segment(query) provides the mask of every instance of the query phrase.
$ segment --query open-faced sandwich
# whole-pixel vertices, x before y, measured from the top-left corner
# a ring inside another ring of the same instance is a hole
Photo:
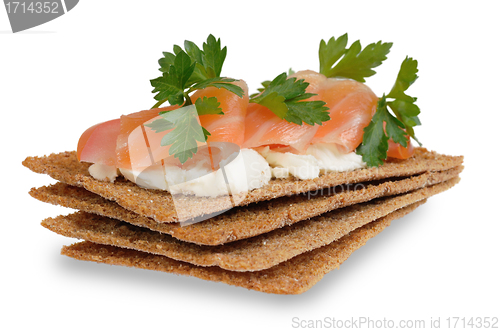
[[[34,172],[48,174],[59,182],[50,186],[32,189],[30,194],[41,201],[78,209],[77,213],[44,220],[41,225],[59,234],[85,240],[62,249],[62,254],[78,259],[182,274],[270,293],[297,294],[308,289],[394,220],[410,212],[431,196],[450,188],[459,181],[463,158],[443,155],[415,146],[412,140],[420,145],[413,128],[420,125],[417,100],[405,92],[417,78],[417,61],[411,58],[403,60],[393,88],[379,98],[364,82],[385,59],[393,44],[378,42],[363,48],[358,40],[349,46],[346,34],[319,44],[319,72],[309,70],[283,73],[264,83],[257,93],[250,95],[245,81],[220,76],[227,49],[211,34],[201,48],[187,40],[182,47],[175,45],[173,53],[165,52],[159,62],[162,75],[151,82],[157,103],[150,109],[121,116],[87,129],[80,138],[76,151],[28,158],[22,163]]]

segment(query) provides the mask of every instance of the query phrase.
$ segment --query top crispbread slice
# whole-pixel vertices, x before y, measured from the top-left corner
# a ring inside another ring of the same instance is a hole
[[[456,177],[464,167],[459,166],[452,169],[436,172],[429,172],[405,178],[386,180],[373,183],[361,183],[358,190],[341,188],[337,193],[328,195],[326,190],[323,195],[312,193],[290,197],[283,197],[268,201],[254,203],[244,207],[237,207],[225,213],[204,221],[183,227],[178,223],[159,223],[150,218],[137,214],[82,188],[67,185],[59,182],[52,186],[31,189],[30,194],[41,201],[76,209],[120,220],[156,231],[169,234],[178,239],[189,242],[206,245],[218,245],[262,234],[287,225],[291,225],[302,220],[314,217],[329,211],[378,198],[404,193],[436,184]]]
[[[184,208],[182,214],[182,219],[198,217],[217,213],[232,208],[232,202],[225,197],[216,198],[189,196],[176,196],[176,203],[168,192],[156,190],[143,189],[131,182],[121,178],[113,183],[96,180],[88,174],[88,163],[81,163],[77,160],[75,152],[66,152],[43,157],[28,157],[22,164],[35,172],[47,174],[56,179],[71,185],[80,186],[107,199],[115,201],[123,207],[142,215],[150,217],[159,222],[177,222],[179,219],[174,204],[181,204]],[[443,171],[457,166],[462,163],[463,157],[453,157],[430,152],[423,148],[417,148],[414,157],[404,160],[393,160],[386,162],[382,167],[364,169],[347,172],[332,172],[311,180],[279,179],[272,180],[269,184],[261,188],[250,191],[237,205],[241,206],[256,202],[337,186],[343,184],[377,180],[387,178],[408,176],[429,171]]]
[[[151,254],[134,250],[105,245],[101,245],[86,241],[63,247],[61,254],[77,259],[116,265],[126,266],[191,276],[206,280],[224,283],[245,288],[268,293],[283,294],[300,294],[309,289],[320,280],[327,273],[337,268],[356,250],[365,244],[370,239],[382,231],[385,227],[389,226],[392,220],[399,218],[410,212],[424,201],[421,201],[396,211],[376,221],[370,223],[355,230],[349,234],[330,244],[305,253],[265,270],[250,272],[238,272],[225,270],[218,267],[202,267],[179,261],[164,256]]]

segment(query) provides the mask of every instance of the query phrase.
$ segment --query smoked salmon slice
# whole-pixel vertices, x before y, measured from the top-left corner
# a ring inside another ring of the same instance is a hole
[[[193,105],[198,98],[207,97],[217,97],[218,102],[220,103],[219,107],[221,108],[224,115],[199,115],[200,123],[205,129],[209,131],[211,135],[207,137],[207,142],[230,142],[242,146],[244,140],[245,126],[245,118],[249,101],[247,84],[243,80],[239,80],[232,83],[239,86],[244,90],[244,95],[241,97],[223,88],[208,87],[204,89],[196,91],[191,97]]]
[[[151,109],[133,113],[126,115],[122,115],[120,119],[120,133],[117,138],[115,145],[116,161],[116,167],[120,168],[131,169],[133,165],[136,167],[149,167],[153,162],[150,157],[149,146],[160,146],[161,139],[166,133],[156,133],[149,128],[143,126],[143,124],[154,121],[155,117],[159,117],[159,112],[164,111],[171,111],[179,108],[179,105]],[[147,142],[145,139],[147,136]]]
[[[269,146],[288,147],[290,152],[299,153],[303,153],[306,149],[317,130],[317,126],[311,126],[307,124],[299,125],[281,119],[266,107],[255,103],[250,103],[247,110],[247,115],[245,121],[245,141],[242,146],[245,148],[254,148],[264,146]]]
[[[406,159],[411,157],[414,153],[414,147],[411,142],[411,141],[408,136],[407,146],[406,148],[399,144],[394,142],[391,138],[389,141],[389,147],[387,153],[387,157],[389,157],[399,159]]]
[[[308,100],[323,100],[329,109],[330,119],[322,124],[313,126],[306,124],[298,125],[281,119],[264,106],[249,102],[248,87],[244,81],[234,81],[244,92],[243,98],[223,88],[209,87],[195,92],[190,98],[194,104],[198,98],[209,97],[217,97],[224,115],[203,115],[199,117],[200,124],[212,134],[207,139],[208,143],[220,142],[231,142],[243,148],[254,148],[268,146],[279,151],[303,154],[312,143],[327,143],[336,144],[339,150],[345,153],[353,152],[362,141],[363,130],[370,122],[376,110],[378,99],[371,89],[362,83],[348,79],[333,79],[312,71],[300,71],[292,76],[310,83],[305,92],[316,94]],[[144,125],[153,121],[159,117],[159,112],[179,109],[179,105],[165,107],[137,112],[91,127],[82,135],[78,147],[79,160],[105,164],[127,169],[147,167],[169,156],[167,148],[153,150],[149,147],[159,147],[165,132],[156,133]],[[410,141],[407,149],[390,141],[389,146],[388,157],[404,159],[410,157],[414,152]]]
[[[120,119],[116,119],[97,124],[87,129],[80,137],[77,148],[77,158],[81,161],[97,163],[109,166],[114,166],[116,163],[116,158],[115,151],[117,138],[120,132]]]
[[[290,76],[305,80],[309,85],[305,92],[317,94],[307,100],[323,100],[329,109],[330,119],[321,125],[310,126],[306,124],[298,125],[281,119],[265,107],[257,104],[250,103],[245,121],[245,141],[242,147],[251,148],[263,146],[285,146],[290,147],[291,152],[304,153],[308,146],[313,143],[332,143],[337,145],[343,153],[353,152],[362,141],[364,128],[368,125],[376,109],[378,99],[371,89],[362,83],[347,79],[332,79],[313,71],[308,70],[298,72]]]
[[[311,143],[331,143],[336,144],[339,150],[344,153],[348,153],[353,151],[361,144],[363,137],[363,130],[370,122],[376,110],[378,98],[369,87],[362,83],[348,79],[344,79],[328,78],[321,74],[309,70],[298,72],[292,76],[302,79],[309,83],[306,92],[317,94],[310,99],[324,101],[329,109],[330,120],[322,124],[318,129],[312,139]]]
[[[151,109],[124,115],[117,119],[93,126],[85,131],[80,140],[77,153],[79,160],[109,165],[127,169],[147,167],[169,156],[167,147],[160,149],[162,139],[166,132],[157,133],[143,124],[152,122],[159,117],[159,112],[177,110],[180,106],[174,105],[166,107]],[[241,97],[223,88],[210,87],[196,91],[192,96],[193,104],[198,98],[209,97],[217,97],[224,115],[203,115],[199,117],[200,124],[212,134],[208,138],[208,142],[230,142],[241,146],[244,140],[245,122],[245,117],[248,104],[248,87],[244,81],[233,82],[243,89],[245,95]]]

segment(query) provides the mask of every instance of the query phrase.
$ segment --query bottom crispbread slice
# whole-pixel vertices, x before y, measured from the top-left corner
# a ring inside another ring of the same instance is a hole
[[[419,205],[425,202],[424,200],[401,209],[355,230],[349,234],[330,244],[300,255],[273,267],[265,270],[253,272],[239,272],[229,271],[216,267],[202,267],[174,260],[164,256],[111,246],[92,243],[86,241],[63,247],[61,254],[77,259],[115,265],[119,265],[191,276],[211,281],[221,282],[232,285],[263,292],[281,294],[299,294],[309,289],[321,279],[325,274],[338,267],[356,250],[365,244],[370,239],[382,231],[385,227],[389,226],[392,220],[402,217],[413,210]]]
[[[459,181],[458,177],[442,183],[397,196],[383,198],[337,210],[314,218],[255,237],[220,246],[202,246],[177,240],[168,235],[152,231],[148,229],[134,226],[117,220],[81,212],[70,215],[47,219],[42,222],[43,226],[61,235],[82,239],[97,243],[117,246],[166,256],[178,260],[201,266],[218,266],[226,270],[241,271],[249,271],[264,270],[303,253],[328,244],[342,237],[355,229],[404,207],[449,189]]]
[[[360,184],[361,190],[345,190],[329,195],[309,194],[309,196],[300,195],[292,197],[284,197],[236,208],[221,215],[199,223],[183,227],[176,223],[158,223],[152,219],[125,209],[116,203],[105,199],[84,189],[58,183],[49,187],[33,188],[29,193],[41,201],[64,206],[120,220],[156,231],[169,234],[178,239],[203,245],[218,245],[256,236],[324,213],[332,210],[367,201],[375,198],[400,194],[455,178],[462,170],[464,166],[459,166],[448,170],[437,172],[427,172],[407,178],[392,179],[381,182]]]

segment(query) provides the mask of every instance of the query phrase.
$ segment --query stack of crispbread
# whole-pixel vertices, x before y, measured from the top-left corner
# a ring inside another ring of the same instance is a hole
[[[39,200],[80,210],[72,214],[44,220],[41,225],[59,234],[85,240],[62,249],[62,254],[78,259],[182,274],[270,293],[297,294],[306,291],[330,271],[338,267],[356,250],[396,219],[410,212],[431,196],[450,188],[459,181],[463,158],[441,155],[418,147],[414,157],[404,161],[390,160],[380,167],[347,172],[330,173],[311,180],[280,179],[272,181],[265,187],[251,191],[238,206],[218,215],[217,211],[227,209],[226,200],[187,196],[182,198],[189,218],[194,219],[213,214],[212,218],[186,226],[180,225],[171,194],[167,192],[140,188],[132,182],[119,178],[113,183],[95,180],[88,173],[89,164],[78,162],[75,152],[68,152],[42,157],[29,157],[22,163],[34,172],[47,174],[60,182],[50,186],[31,189],[30,194]]]

